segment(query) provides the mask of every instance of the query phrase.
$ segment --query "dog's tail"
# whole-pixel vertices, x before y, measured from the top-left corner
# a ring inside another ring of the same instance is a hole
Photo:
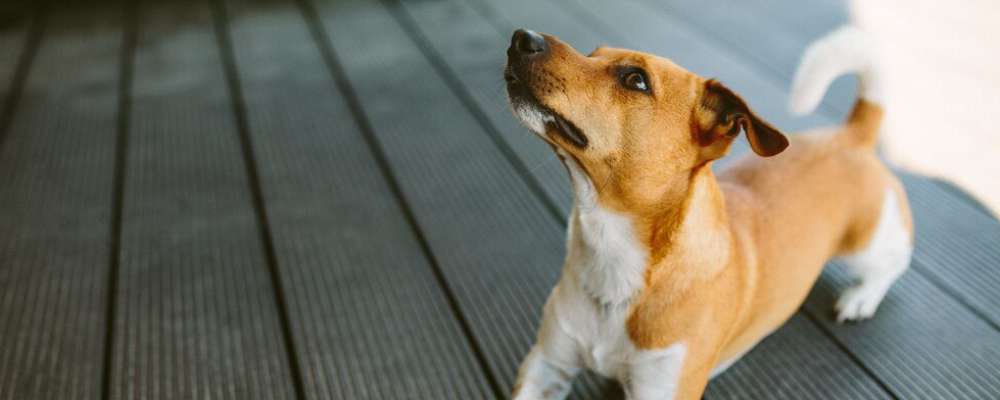
[[[868,34],[860,28],[850,25],[845,25],[829,33],[809,46],[804,54],[795,76],[790,97],[790,110],[796,114],[805,114],[813,111],[820,103],[828,87],[838,76],[848,73],[857,73],[859,78],[859,96],[847,121],[850,129],[846,130],[847,139],[862,147],[874,148],[882,118],[883,82],[879,74],[875,50]]]

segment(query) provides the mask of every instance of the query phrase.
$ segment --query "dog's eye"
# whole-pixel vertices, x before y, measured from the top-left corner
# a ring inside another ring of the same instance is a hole
[[[621,82],[626,88],[646,93],[650,92],[645,73],[641,69],[636,68],[625,69],[621,75]]]

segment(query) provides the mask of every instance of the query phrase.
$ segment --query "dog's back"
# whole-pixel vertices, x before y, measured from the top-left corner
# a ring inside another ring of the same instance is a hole
[[[804,57],[792,92],[792,109],[801,112],[811,111],[818,104],[830,82],[844,72],[858,72],[860,79],[859,98],[844,125],[792,136],[786,152],[770,158],[746,157],[719,174],[720,185],[725,193],[731,225],[739,239],[750,241],[755,252],[751,266],[758,277],[751,309],[770,311],[747,317],[742,335],[746,340],[735,339],[732,343],[737,347],[751,341],[753,336],[771,331],[798,309],[824,265],[831,257],[842,256],[862,282],[869,280],[869,290],[860,298],[847,292],[838,304],[839,320],[869,318],[891,282],[908,266],[912,239],[912,220],[903,187],[874,151],[882,118],[881,93],[872,55],[863,33],[851,27],[844,27],[812,45]]]

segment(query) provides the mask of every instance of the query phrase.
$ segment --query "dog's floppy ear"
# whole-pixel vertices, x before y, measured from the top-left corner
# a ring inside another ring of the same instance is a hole
[[[704,92],[696,113],[695,138],[708,158],[713,159],[724,155],[733,138],[737,136],[741,129],[746,132],[747,138],[754,152],[761,156],[768,157],[781,153],[790,143],[782,133],[765,121],[759,118],[749,107],[744,100],[728,88],[714,80],[708,80],[705,84]]]

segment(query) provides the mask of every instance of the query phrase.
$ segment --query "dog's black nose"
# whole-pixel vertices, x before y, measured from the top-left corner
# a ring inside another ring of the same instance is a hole
[[[523,56],[530,56],[540,54],[546,51],[548,47],[543,36],[531,30],[519,29],[514,32],[512,38],[511,47]]]

